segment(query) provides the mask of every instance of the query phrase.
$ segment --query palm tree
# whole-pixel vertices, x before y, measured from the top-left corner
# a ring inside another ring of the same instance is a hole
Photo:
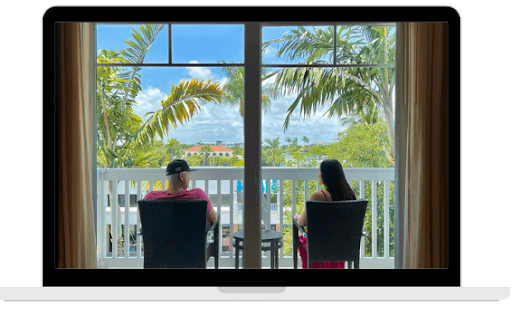
[[[203,166],[207,166],[208,161],[208,157],[212,152],[213,154],[213,149],[209,146],[201,146],[200,151],[200,153],[202,153],[204,157],[203,164]]]
[[[290,146],[291,145],[294,150],[295,150],[298,145],[298,138],[296,137],[292,139],[293,138],[288,137],[287,139],[286,137],[286,142],[288,142]]]
[[[279,137],[277,137],[277,138],[271,141],[270,139],[266,138],[264,141],[269,145],[271,150],[271,154],[273,158],[273,164],[274,168],[276,166],[275,161],[276,154],[278,149],[279,149]]]
[[[338,27],[336,31],[336,59],[338,64],[352,64],[356,65],[371,64],[381,64],[380,68],[353,67],[333,68],[284,68],[272,74],[277,76],[274,85],[276,93],[280,91],[284,94],[297,94],[295,101],[289,106],[283,128],[287,129],[292,114],[298,106],[302,116],[307,117],[321,108],[327,108],[326,115],[340,117],[363,113],[366,108],[378,107],[382,109],[382,114],[387,125],[390,145],[390,155],[394,158],[394,129],[393,106],[391,100],[391,96],[395,83],[393,66],[395,58],[395,37],[394,26],[381,25],[375,26]],[[287,57],[292,59],[305,56],[307,64],[319,64],[332,63],[333,55],[334,29],[331,25],[326,30],[314,28],[310,31],[302,27],[284,34],[281,38],[263,43],[265,49],[274,44],[281,45],[276,57]]]
[[[308,145],[310,140],[309,141],[309,137],[308,139],[305,135],[302,137],[302,141],[303,141],[305,146],[306,146]]]
[[[223,67],[222,70],[227,76],[228,82],[223,86],[223,90],[226,94],[226,99],[225,99],[227,107],[238,107],[240,116],[244,117],[244,68],[240,67]],[[271,99],[276,98],[271,87],[267,85],[262,87],[262,91],[261,100],[262,106],[265,112],[269,110],[271,105]],[[262,80],[266,79],[265,75],[266,73],[265,68],[262,68],[262,72],[263,76]],[[226,64],[225,60],[220,63]]]
[[[375,124],[381,120],[382,118],[381,110],[378,106],[374,105],[375,106],[369,106],[359,110],[353,112],[350,116],[346,117],[339,117],[339,121],[342,126],[350,127],[356,124],[360,124],[371,125]]]
[[[170,153],[170,160],[173,160],[175,157],[183,155],[182,154],[181,145],[179,141],[177,139],[173,138],[169,139],[171,140],[168,140],[166,145],[165,146],[166,148],[168,153]]]

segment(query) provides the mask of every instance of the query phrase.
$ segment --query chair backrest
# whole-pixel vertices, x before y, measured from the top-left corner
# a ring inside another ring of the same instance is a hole
[[[182,268],[205,267],[206,227],[207,210],[208,204],[207,200],[138,200],[144,246],[144,268]]]
[[[368,200],[347,200],[345,201],[326,202],[318,201],[306,201],[308,258],[311,262],[324,261],[356,261],[359,257],[360,243]]]

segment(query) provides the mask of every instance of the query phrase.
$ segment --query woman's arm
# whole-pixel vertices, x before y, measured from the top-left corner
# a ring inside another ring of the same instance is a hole
[[[295,215],[295,218],[299,224],[300,225],[304,227],[307,223],[306,210],[301,214],[303,215]],[[325,201],[325,197],[323,193],[319,191],[315,192],[309,197],[309,200],[324,201]]]

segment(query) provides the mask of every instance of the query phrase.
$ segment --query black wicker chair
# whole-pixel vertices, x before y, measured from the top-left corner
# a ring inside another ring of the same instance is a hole
[[[303,246],[298,239],[298,232],[301,231],[307,239],[308,269],[312,267],[312,262],[353,262],[357,270],[359,266],[361,236],[366,234],[363,231],[364,220],[368,202],[367,200],[349,200],[345,201],[326,202],[318,201],[306,201],[307,231],[293,218],[293,256],[294,268],[297,269],[297,246]]]
[[[220,232],[220,213],[216,223],[207,223],[207,200],[138,200],[144,247],[144,268],[206,268],[206,264],[210,257],[214,257],[215,263],[215,268],[218,268],[218,252]],[[213,234],[213,243],[209,239],[209,233]]]

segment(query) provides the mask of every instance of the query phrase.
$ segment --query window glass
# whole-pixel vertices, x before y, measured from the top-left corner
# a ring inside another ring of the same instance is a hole
[[[97,55],[99,63],[110,63],[114,64],[121,63],[141,63],[137,56],[141,55],[136,53],[144,50],[146,53],[142,63],[168,63],[169,59],[168,34],[168,24],[149,24],[144,26],[131,24],[130,25],[114,24],[110,24],[106,25],[98,24],[96,29],[97,35]]]
[[[303,214],[306,201],[313,192],[326,188],[317,183],[316,178],[321,161],[328,159],[336,159],[342,164],[346,176],[355,178],[350,183],[358,198],[364,198],[370,201],[363,228],[367,233],[365,240],[365,256],[385,257],[394,255],[393,243],[394,225],[394,185],[392,180],[381,178],[371,171],[363,176],[359,168],[384,168],[392,171],[394,164],[394,134],[395,48],[394,25],[359,25],[355,26],[337,26],[336,39],[337,64],[345,67],[325,67],[331,63],[334,50],[334,27],[263,27],[263,64],[267,67],[262,68],[262,125],[261,132],[262,146],[261,157],[263,169],[269,172],[263,187],[263,209],[271,212],[264,212],[263,220],[266,226],[283,232],[285,242],[283,257],[291,256],[291,219],[294,214]],[[291,179],[286,168],[298,168],[295,173],[301,173],[300,180]],[[295,67],[305,63],[320,65],[324,67]],[[286,67],[268,67],[273,64],[286,64]],[[365,67],[346,67],[353,64]]]
[[[396,25],[359,25],[355,26],[337,26],[336,52],[337,64],[379,64],[394,65],[395,59]]]
[[[98,231],[99,238],[104,258],[143,256],[143,240],[133,233],[139,228],[137,213],[124,206],[136,206],[136,201],[151,191],[162,191],[167,188],[165,168],[171,159],[180,158],[187,160],[189,165],[199,171],[191,174],[191,188],[202,188],[210,198],[214,210],[222,216],[222,225],[230,228],[222,234],[223,251],[234,251],[230,246],[230,230],[240,229],[240,213],[243,208],[243,197],[230,190],[230,171],[218,173],[218,178],[204,180],[211,176],[199,170],[226,167],[237,170],[241,176],[234,183],[242,185],[244,159],[243,107],[244,91],[242,67],[202,67],[199,62],[243,61],[243,26],[219,26],[207,31],[203,26],[187,28],[189,42],[194,42],[202,37],[206,36],[201,49],[209,51],[204,53],[213,59],[203,59],[194,53],[200,48],[192,45],[186,59],[175,61],[186,63],[190,66],[173,65],[169,63],[169,44],[168,24],[153,29],[153,25],[97,25],[98,60],[96,84],[97,126],[97,164],[107,178],[101,185],[104,194],[98,197],[99,210],[102,214],[104,229]],[[107,63],[112,64],[129,63],[129,49],[137,39],[139,34],[145,34],[155,31],[152,39],[147,42],[148,51],[133,51],[143,57],[140,67],[101,65]],[[180,49],[188,48],[179,35],[182,30],[178,27],[175,34],[179,48],[173,51],[180,57]],[[115,180],[115,168],[122,169],[123,177],[130,182]],[[154,179],[154,169],[163,169],[160,177]],[[236,217],[230,220],[230,207],[236,210]],[[233,54],[216,55],[212,52],[228,52]],[[117,195],[117,204],[109,197]],[[214,32],[218,40],[210,40]],[[146,176],[153,179],[143,180]],[[125,194],[130,194],[128,201]]]
[[[173,63],[219,63],[224,60],[227,63],[244,63],[244,29],[243,25],[181,25],[172,25],[172,59]]]
[[[271,26],[262,28],[262,35],[263,47],[262,64],[333,64],[333,52],[334,44],[332,34],[335,29],[331,26]]]

